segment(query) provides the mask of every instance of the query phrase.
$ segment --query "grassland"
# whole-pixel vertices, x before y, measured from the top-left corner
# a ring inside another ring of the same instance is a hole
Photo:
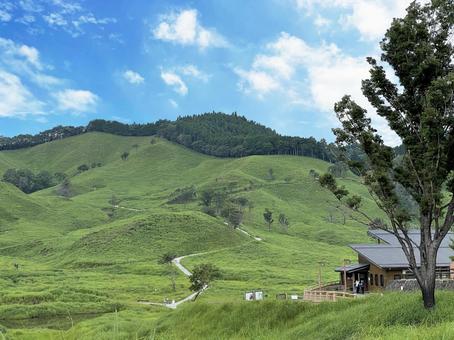
[[[99,133],[90,133],[21,150],[0,152],[0,172],[12,167],[65,173],[71,177],[71,198],[58,197],[55,187],[26,195],[8,183],[0,183],[0,323],[10,338],[114,338],[151,338],[155,336],[177,338],[182,334],[170,329],[165,322],[192,313],[203,318],[203,309],[215,314],[222,308],[235,310],[238,316],[249,308],[258,308],[253,313],[262,314],[261,308],[271,308],[269,304],[246,306],[240,303],[245,290],[260,288],[264,290],[270,301],[277,292],[298,292],[317,281],[318,262],[323,261],[323,280],[329,281],[337,277],[333,270],[345,258],[355,259],[353,252],[347,247],[347,243],[368,241],[364,227],[349,219],[344,224],[331,195],[320,187],[308,174],[311,169],[323,174],[330,164],[315,159],[287,156],[254,156],[237,159],[221,159],[199,154],[164,140],[136,137],[122,137]],[[177,299],[189,294],[187,279],[181,274],[177,277],[177,290],[172,292],[167,267],[157,264],[158,257],[168,251],[182,255],[203,252],[207,255],[187,258],[183,262],[189,269],[200,262],[212,262],[222,270],[223,278],[215,283],[200,298],[200,302],[172,314],[158,307],[147,307],[137,303],[139,299],[160,302],[165,298]],[[246,211],[242,228],[263,240],[257,241],[225,225],[223,219],[203,214],[198,200],[182,204],[168,204],[169,196],[177,189],[193,185],[199,193],[208,188],[225,188],[232,197],[245,197],[254,205]],[[372,215],[380,215],[366,190],[354,176],[339,180],[351,191],[363,197],[365,208]],[[270,232],[262,219],[264,208],[272,209],[275,221]],[[292,306],[288,308],[278,304],[276,308],[284,315],[312,307]],[[283,229],[276,220],[279,213],[285,213],[290,221],[289,231]],[[78,165],[96,162],[103,165],[82,173],[77,172]],[[114,194],[120,201],[119,207],[113,209],[109,201]],[[127,161],[120,158],[124,151],[130,152]],[[269,180],[268,170],[273,168],[274,178]],[[278,328],[269,334],[271,338],[279,333]],[[266,333],[255,333],[260,338]]]

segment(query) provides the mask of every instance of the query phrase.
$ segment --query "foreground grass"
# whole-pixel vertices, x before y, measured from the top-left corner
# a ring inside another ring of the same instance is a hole
[[[394,293],[335,303],[312,304],[308,303],[293,303],[273,301],[213,304],[205,303],[191,304],[158,320],[156,326],[156,339],[163,339],[357,339],[452,339],[454,335],[454,293],[443,292],[437,295],[438,304],[435,310],[430,312],[423,309],[419,294]]]

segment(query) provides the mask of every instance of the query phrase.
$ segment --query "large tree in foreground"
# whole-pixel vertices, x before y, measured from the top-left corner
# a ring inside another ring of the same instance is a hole
[[[435,307],[435,273],[437,253],[442,241],[453,225],[454,219],[454,84],[453,45],[454,2],[450,0],[433,0],[430,4],[422,5],[416,2],[411,3],[404,18],[394,19],[381,44],[382,52],[381,61],[392,67],[399,84],[394,84],[388,77],[383,67],[373,58],[367,59],[371,67],[370,78],[362,82],[362,91],[378,114],[386,119],[390,127],[401,139],[405,151],[401,161],[396,162],[392,148],[386,146],[366,115],[366,111],[347,96],[335,105],[335,112],[343,127],[334,130],[339,145],[344,146],[349,143],[359,143],[367,156],[367,166],[361,170],[365,182],[377,204],[388,216],[388,222],[370,219],[366,214],[360,212],[357,197],[346,198],[342,193],[337,197],[359,213],[364,220],[368,220],[371,227],[385,229],[396,236],[420,286],[425,308]],[[404,189],[418,205],[419,210],[417,218],[411,217],[397,192],[398,187]],[[407,231],[419,225],[420,242],[411,239]],[[324,185],[336,194],[337,185]]]

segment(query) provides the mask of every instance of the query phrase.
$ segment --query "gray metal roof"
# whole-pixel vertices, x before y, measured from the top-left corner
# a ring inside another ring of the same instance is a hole
[[[334,270],[337,272],[342,272],[346,271],[348,273],[360,271],[364,270],[368,270],[370,266],[369,264],[352,264],[350,265],[349,265],[338,267]]]
[[[376,229],[372,229],[368,231],[369,235],[374,238],[385,242],[391,245],[395,245],[400,247],[400,244],[395,236],[389,232],[384,230]],[[416,244],[420,243],[420,230],[408,230],[408,234],[410,237]],[[454,232],[449,232],[442,242],[440,247],[449,247],[449,246],[454,238]]]
[[[400,245],[378,244],[354,244],[349,246],[359,254],[364,257],[377,266],[383,268],[407,268],[409,265],[406,257]],[[450,257],[454,255],[454,251],[449,247],[440,247],[438,252],[437,261],[437,267],[446,267],[450,265],[451,261]],[[419,259],[419,252],[415,247],[415,255],[418,265],[420,264]]]

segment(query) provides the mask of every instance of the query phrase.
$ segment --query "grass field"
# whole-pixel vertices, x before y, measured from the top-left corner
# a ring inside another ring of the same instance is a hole
[[[270,301],[277,292],[300,292],[317,281],[318,262],[323,261],[323,280],[329,281],[338,278],[332,269],[346,258],[356,259],[353,252],[347,247],[348,243],[368,241],[365,228],[352,220],[343,223],[341,214],[334,208],[335,199],[309,176],[309,171],[325,172],[330,164],[315,159],[287,156],[254,156],[237,159],[221,159],[199,154],[161,139],[141,137],[122,137],[99,133],[90,133],[21,150],[0,152],[0,173],[11,167],[67,173],[71,180],[71,198],[58,197],[55,187],[26,195],[11,185],[0,181],[0,323],[8,337],[15,338],[62,338],[126,338],[180,337],[165,324],[190,312],[203,318],[203,309],[216,314],[217,309],[230,308],[238,313],[264,313],[259,308],[272,308],[269,304],[246,306],[241,302],[244,291],[259,288],[264,290]],[[222,271],[222,280],[217,281],[200,298],[200,302],[171,313],[158,307],[148,307],[137,304],[138,299],[160,302],[165,298],[176,299],[189,295],[189,282],[182,274],[178,274],[176,292],[172,291],[167,266],[157,264],[158,257],[169,250],[180,256],[207,251],[205,256],[193,256],[182,261],[189,269],[201,262],[215,263]],[[182,204],[168,204],[169,198],[176,190],[193,185],[198,194],[209,188],[224,188],[231,198],[245,197],[254,204],[246,209],[242,228],[263,241],[256,241],[244,234],[225,225],[224,220],[202,213],[199,199]],[[354,176],[338,180],[352,192],[362,196],[366,210],[373,216],[380,215],[365,189]],[[280,313],[303,313],[307,307],[276,305]],[[270,232],[263,219],[265,207],[273,211],[275,220]],[[285,213],[291,223],[287,232],[277,221],[279,213]],[[103,165],[82,173],[77,172],[77,166],[95,162]],[[109,201],[114,194],[120,201],[119,207],[113,209]],[[129,152],[128,160],[122,160],[120,156],[124,151]],[[273,169],[274,179],[269,178],[269,169]],[[269,337],[280,334],[277,328]],[[259,339],[266,334],[254,333]]]

